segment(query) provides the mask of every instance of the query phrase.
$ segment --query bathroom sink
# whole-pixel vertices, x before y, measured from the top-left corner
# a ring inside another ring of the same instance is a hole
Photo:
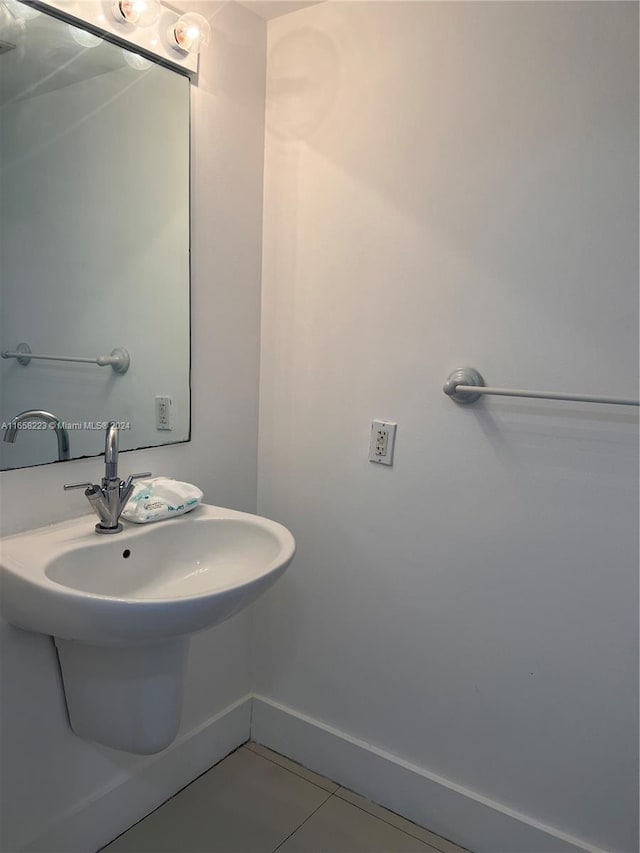
[[[139,753],[158,752],[174,739],[179,726],[189,635],[220,623],[250,604],[283,573],[293,558],[296,543],[288,529],[264,517],[204,504],[180,518],[143,525],[126,523],[123,532],[107,537],[95,535],[92,515],[0,539],[0,613],[15,626],[55,637],[71,725],[76,734],[113,747]]]
[[[111,645],[162,639],[193,633],[223,621],[250,603],[278,578],[292,560],[296,545],[290,532],[280,525],[262,517],[205,504],[190,513],[168,521],[142,525],[127,524],[124,531],[108,538],[96,536],[89,516],[4,538],[0,556],[2,613],[9,622],[24,628],[65,639]]]

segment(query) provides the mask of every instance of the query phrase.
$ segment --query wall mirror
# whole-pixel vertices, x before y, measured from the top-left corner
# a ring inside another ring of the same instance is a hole
[[[124,450],[188,441],[190,434],[189,220],[189,77],[18,0],[0,0],[0,353],[0,469],[4,470],[59,461],[59,446],[51,425],[34,420],[20,424],[14,444],[3,440],[7,424],[25,409],[52,412],[68,433],[70,459],[103,453],[105,424],[109,419],[121,423],[120,448]],[[56,359],[29,358],[27,347],[33,355],[48,355]]]

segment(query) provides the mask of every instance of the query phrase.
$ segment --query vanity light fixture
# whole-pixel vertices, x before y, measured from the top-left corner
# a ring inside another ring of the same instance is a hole
[[[211,27],[205,17],[197,13],[185,13],[169,28],[168,37],[171,44],[176,50],[188,53],[197,54],[208,45],[211,37]]]
[[[112,7],[112,15],[118,22],[144,27],[150,26],[156,22],[160,16],[161,10],[161,5],[160,0],[114,0]]]
[[[84,0],[68,4],[59,0],[40,0],[42,6],[58,8],[64,13],[67,5],[74,7],[73,15],[81,24],[85,23],[92,27],[94,33],[88,32],[86,39],[78,33],[80,28],[71,31],[73,38],[84,47],[97,46],[95,31],[113,35],[131,47],[136,56],[127,58],[128,64],[139,70],[144,70],[144,52],[160,58],[170,65],[184,69],[189,75],[197,73],[198,56],[210,42],[212,34],[211,26],[206,17],[195,12],[181,14],[161,0]],[[12,23],[22,28],[26,21],[41,14],[40,10],[30,4],[36,0],[0,0],[0,19],[7,18],[7,27]],[[3,39],[13,44],[16,39]],[[140,47],[143,51],[141,56],[136,53]]]

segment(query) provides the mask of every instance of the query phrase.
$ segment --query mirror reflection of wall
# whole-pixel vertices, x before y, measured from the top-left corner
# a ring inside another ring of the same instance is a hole
[[[126,374],[92,364],[36,360],[23,367],[16,359],[0,359],[0,421],[6,422],[26,408],[50,411],[69,426],[71,459],[103,452],[104,422],[111,419],[131,425],[120,432],[120,445],[123,450],[188,440],[190,428],[189,347],[189,82],[186,77],[40,12],[20,21],[0,1],[0,40],[10,46],[0,54],[0,351],[14,351],[20,342],[28,343],[33,353],[96,358],[122,346],[132,359]],[[0,441],[0,469],[53,462],[59,458],[55,435],[45,429],[22,429],[14,444]],[[170,399],[170,429],[158,429],[156,396]]]

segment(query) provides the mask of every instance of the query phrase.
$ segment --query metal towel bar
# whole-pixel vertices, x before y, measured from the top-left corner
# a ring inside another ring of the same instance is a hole
[[[36,354],[32,353],[29,345],[25,343],[19,343],[15,351],[4,350],[0,354],[4,359],[14,358],[23,366],[27,366],[32,359],[96,364],[101,367],[111,366],[114,372],[120,374],[126,373],[130,365],[130,356],[126,349],[118,347],[112,350],[109,356],[98,356],[94,358],[90,358]]]
[[[455,370],[448,376],[443,388],[444,393],[451,397],[455,402],[463,404],[471,404],[475,402],[483,395],[489,395],[543,399],[577,402],[598,403],[628,406],[640,406],[640,400],[620,397],[559,392],[551,392],[517,389],[509,389],[486,386],[482,375],[473,368],[463,367]]]

